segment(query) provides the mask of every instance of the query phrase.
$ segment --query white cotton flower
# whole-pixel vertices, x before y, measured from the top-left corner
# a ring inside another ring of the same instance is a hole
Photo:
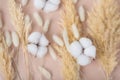
[[[45,6],[43,10],[44,12],[48,13],[54,11],[58,9],[58,5],[55,5],[49,1],[47,1]]]
[[[28,44],[27,46],[28,52],[35,56],[36,56],[37,50],[38,50],[37,45],[33,44]]]
[[[34,0],[33,4],[34,2],[34,7],[38,9],[40,9],[44,8],[46,1],[47,0]]]
[[[78,64],[82,65],[80,66],[85,66],[91,63],[92,59],[94,59],[96,56],[96,48],[93,44],[92,46],[92,41],[90,39],[83,37],[82,39],[81,37],[79,41],[76,41],[76,40],[71,43],[69,49],[69,51],[73,57],[77,59]]]
[[[48,50],[47,47],[43,47],[39,46],[37,54],[37,57],[43,58],[47,53]]]
[[[42,34],[39,41],[39,45],[42,46],[48,46],[49,42],[45,35],[43,34]]]
[[[77,63],[82,66],[85,66],[91,63],[91,59],[87,56],[82,54],[77,58]]]
[[[50,2],[56,5],[59,5],[60,4],[60,0],[49,0]]]
[[[96,47],[95,46],[91,46],[89,47],[84,50],[84,54],[87,56],[92,57],[90,58],[95,58],[96,56]]]
[[[29,44],[27,46],[28,52],[35,56],[42,58],[45,56],[48,51],[48,47],[49,41],[43,33],[42,34],[38,32],[35,32],[31,33],[31,34],[28,38]]]
[[[82,45],[83,48],[86,48],[91,46],[92,45],[92,41],[90,39],[83,37],[84,38],[80,38],[80,40],[79,40],[81,45]]]
[[[82,47],[79,42],[80,41],[75,41],[71,43],[69,49],[72,56],[76,58],[82,53]]]
[[[41,33],[37,32],[33,32],[29,35],[28,40],[29,43],[38,44],[41,36]]]

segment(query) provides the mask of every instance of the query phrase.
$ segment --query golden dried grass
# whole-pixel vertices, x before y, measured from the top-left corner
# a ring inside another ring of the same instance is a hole
[[[24,26],[28,24],[25,24],[24,19],[24,13],[23,15],[21,7],[16,4],[15,0],[8,0],[8,3],[9,11],[12,21],[12,25],[13,23],[14,27],[16,30],[19,36],[21,43],[24,55],[26,67],[27,72],[27,76],[28,80],[31,80],[28,78],[30,78],[29,74],[30,76],[29,69],[28,55],[27,51],[26,46],[28,42],[27,43],[28,31],[29,33],[28,29],[29,31],[28,26]]]
[[[76,11],[74,4],[71,0],[62,0],[63,8],[64,10],[61,11],[61,16],[62,20],[61,21],[61,26],[66,29],[68,33],[69,41],[70,43],[75,40],[75,38],[73,34],[71,26],[73,25],[71,24],[76,24],[77,27],[79,32],[81,32],[81,23],[79,19],[79,17]],[[82,35],[82,33],[79,34]]]
[[[93,40],[94,43],[97,48],[97,58],[100,62],[101,63],[104,70],[105,71],[107,80],[109,80],[109,78],[112,72],[116,66],[118,62],[117,62],[116,58],[117,59],[116,55],[120,49],[117,48],[117,46],[120,40],[120,16],[119,7],[116,1],[114,0],[100,0],[100,2],[95,5],[93,10],[92,11],[88,13],[88,32]]]
[[[62,23],[60,23],[63,28],[67,30],[68,34],[69,41],[70,43],[75,40],[76,40],[76,39],[73,34],[72,29],[72,25],[75,24],[76,24],[77,27],[80,34],[82,33],[80,33],[81,31],[81,24],[79,19],[79,15],[78,17],[73,1],[72,3],[72,0],[62,0],[63,8],[63,9],[61,13],[61,18],[62,16],[61,22]],[[62,71],[63,71],[64,80],[81,80],[80,75],[80,67],[77,63],[76,61],[67,50],[65,46],[63,47],[59,47],[61,46],[54,45],[55,50],[58,52],[62,59],[63,65]]]
[[[4,79],[7,80],[13,80],[15,75],[14,72],[14,70],[12,66],[12,59],[10,55],[8,53],[8,49],[5,42],[3,35],[2,31],[1,33],[0,31],[0,48],[2,48],[2,50],[0,52],[0,70],[4,76]]]
[[[62,67],[63,74],[64,80],[81,80],[79,72],[80,71],[80,67],[76,62],[76,61],[70,54],[67,50],[66,47],[60,47],[56,45],[54,45],[54,49],[59,53],[59,57],[60,55],[62,59],[61,58],[63,66]]]

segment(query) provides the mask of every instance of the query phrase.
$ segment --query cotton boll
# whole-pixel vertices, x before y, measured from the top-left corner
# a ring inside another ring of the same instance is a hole
[[[82,66],[85,66],[91,63],[91,59],[88,57],[82,54],[77,58],[77,63]]]
[[[48,50],[47,47],[41,47],[41,45],[38,49],[37,56],[38,57],[42,58],[46,55]]]
[[[90,39],[83,37],[84,38],[80,38],[80,40],[79,40],[83,48],[86,48],[91,46],[92,45],[92,41]]]
[[[44,7],[46,0],[34,0],[34,7],[37,9],[42,9]]]
[[[84,54],[87,56],[94,58],[96,57],[96,47],[95,46],[91,46],[89,47],[84,50]]]
[[[59,5],[60,4],[60,0],[49,0],[50,2],[56,5]]]
[[[39,41],[39,45],[42,46],[46,46],[50,43],[49,42],[45,35],[43,34],[42,33],[40,40]]]
[[[44,8],[44,12],[48,13],[54,11],[58,9],[58,5],[55,5],[49,1],[48,0]]]
[[[28,42],[36,44],[38,44],[41,36],[42,35],[38,32],[32,32],[28,38]]]
[[[75,41],[71,43],[69,49],[72,56],[76,58],[82,53],[82,47],[79,42],[80,41]]]
[[[28,44],[27,47],[28,52],[35,56],[37,52],[37,48],[38,50],[37,45],[33,44]]]

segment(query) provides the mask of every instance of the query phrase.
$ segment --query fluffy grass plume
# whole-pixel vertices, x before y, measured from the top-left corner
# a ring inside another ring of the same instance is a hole
[[[76,40],[76,39],[73,34],[72,30],[72,26],[73,24],[77,25],[78,30],[80,33],[81,29],[81,24],[78,16],[73,2],[71,1],[73,0],[62,0],[63,8],[63,10],[61,12],[61,16],[62,20],[61,18],[61,23],[60,23],[64,30],[65,29],[66,29],[68,33],[69,42],[71,43],[72,41]],[[80,75],[80,67],[77,63],[76,61],[67,50],[67,49],[64,45],[64,47],[55,46],[54,48],[57,50],[61,57],[62,58],[63,68],[62,68],[64,80],[81,80]]]
[[[13,80],[15,75],[14,72],[14,70],[12,66],[12,59],[10,55],[9,56],[8,51],[4,41],[5,41],[3,35],[1,31],[0,33],[0,71],[1,71],[3,75],[5,80]]]
[[[117,62],[116,58],[117,59],[116,55],[120,49],[118,48],[117,47],[117,46],[120,41],[120,14],[117,2],[114,0],[99,0],[99,2],[95,5],[93,10],[92,11],[88,13],[88,32],[93,40],[95,45],[96,45],[97,49],[97,58],[102,65],[103,68],[106,74],[106,76],[107,80],[109,80],[110,76],[112,72],[116,66],[118,62]]]
[[[79,17],[75,8],[75,6],[73,2],[71,1],[73,0],[62,0],[63,8],[63,10],[61,12],[61,16],[62,20],[61,21],[61,26],[66,29],[68,33],[69,41],[70,43],[75,40],[75,38],[72,32],[72,27],[71,29],[72,24],[76,24],[76,25],[80,33],[81,31],[81,24],[79,18]],[[81,32],[80,35],[82,35]]]
[[[60,47],[55,45],[54,47],[57,52],[58,52],[62,59],[61,58],[62,62],[63,66],[62,65],[63,76],[64,80],[81,80],[79,72],[80,71],[80,67],[76,62],[76,61],[70,54],[67,50],[66,47]]]
[[[21,7],[16,4],[15,0],[8,0],[9,12],[11,17],[12,23],[14,26],[14,27],[16,30],[20,38],[21,43],[24,55],[25,59],[25,61],[27,72],[28,80],[30,80],[29,77],[30,77],[29,74],[29,66],[28,59],[28,55],[26,47],[27,43],[27,38],[26,34],[29,34],[26,32],[29,32],[26,26],[24,25],[26,25],[24,21],[24,14],[22,12]]]

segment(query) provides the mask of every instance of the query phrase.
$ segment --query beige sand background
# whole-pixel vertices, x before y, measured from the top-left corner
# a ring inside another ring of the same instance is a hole
[[[32,77],[31,75],[32,80],[47,80],[46,78],[42,76],[38,69],[39,66],[41,65],[48,69],[52,74],[52,80],[63,80],[63,77],[61,71],[61,67],[62,65],[61,60],[59,57],[57,61],[54,61],[48,53],[45,57],[44,59],[37,58],[35,57],[30,54],[29,55],[30,66],[30,70]],[[53,42],[52,39],[51,40],[53,34],[57,34],[60,35],[61,28],[58,24],[60,17],[60,15],[59,14],[62,9],[60,5],[60,7],[57,11],[53,12],[47,14],[42,11],[43,10],[39,11],[35,9],[32,3],[33,3],[33,0],[29,0],[29,2],[27,6],[23,7],[23,11],[25,14],[29,14],[33,22],[32,24],[33,30],[34,31],[41,31],[41,27],[37,25],[32,15],[34,13],[32,12],[38,11],[42,17],[45,22],[46,19],[50,19],[51,21],[50,27],[48,33],[46,35],[51,42],[51,43]],[[81,68],[83,69],[81,70],[83,74],[82,74],[85,80],[105,80],[105,75],[99,64],[95,61],[91,63],[91,64]],[[8,13],[8,8],[7,1],[9,0],[0,0],[0,12],[1,10],[3,14],[4,24],[4,30],[8,30],[10,31],[14,30],[12,25],[11,22],[10,17]],[[17,51],[16,54],[20,54],[18,56],[18,61],[16,58],[16,62],[20,75],[22,76],[23,80],[26,80],[25,64],[23,54],[21,50]],[[76,9],[77,9],[79,5],[84,5],[86,11],[89,11],[92,7],[95,0],[79,0],[79,3],[76,4]],[[120,80],[120,64],[118,64],[118,65],[112,74],[111,80]],[[2,76],[1,75],[0,80],[4,80]],[[19,80],[17,77],[15,80]],[[120,0],[116,0],[119,2],[120,2]],[[21,1],[17,1],[18,3]]]

